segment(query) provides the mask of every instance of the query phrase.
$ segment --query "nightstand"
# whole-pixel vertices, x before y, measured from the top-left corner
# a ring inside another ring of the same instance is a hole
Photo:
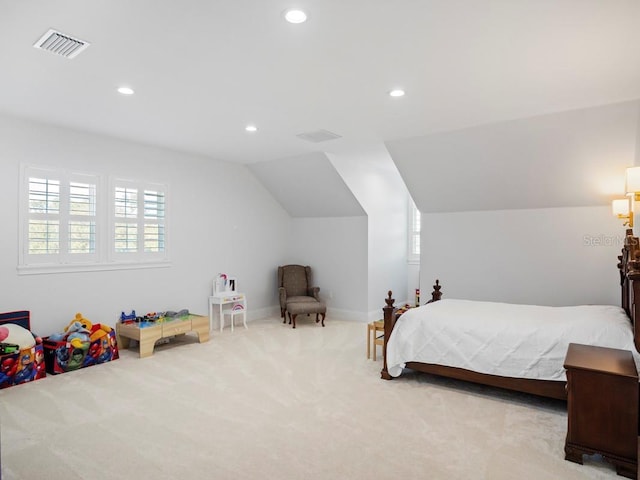
[[[565,445],[565,460],[583,464],[583,454],[601,454],[606,460],[614,465],[618,474],[636,480],[638,452],[638,421],[639,395],[638,374],[632,354],[628,351],[608,348],[575,344],[569,344],[564,366],[567,374],[568,429]]]

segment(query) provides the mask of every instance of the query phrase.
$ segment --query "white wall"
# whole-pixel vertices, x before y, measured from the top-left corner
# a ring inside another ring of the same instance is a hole
[[[368,320],[380,319],[387,291],[407,292],[407,212],[408,192],[396,167],[385,148],[376,145],[368,150],[360,150],[349,153],[327,155],[367,213],[368,219],[368,291],[367,314]],[[398,297],[399,302],[405,300]]]
[[[61,330],[79,311],[92,321],[113,325],[121,310],[135,309],[140,312],[187,308],[193,312],[206,314],[212,277],[221,271],[238,277],[239,288],[248,294],[249,319],[272,312],[277,302],[274,269],[286,256],[290,227],[290,217],[244,166],[39,124],[0,115],[0,224],[4,227],[0,239],[0,311],[27,309],[32,311],[32,329],[42,336]],[[18,192],[21,162],[70,168],[102,174],[153,180],[169,184],[169,229],[172,266],[168,268],[39,275],[18,275],[16,270],[18,255]]]
[[[616,265],[624,239],[625,229],[620,221],[612,216],[608,206],[510,210],[422,215],[422,245],[421,286],[423,299],[430,299],[431,286],[436,278],[441,280],[444,298],[456,298],[546,305],[607,304],[618,305],[620,300],[619,277]]]
[[[347,320],[366,321],[366,317],[368,297],[367,292],[367,258],[368,254],[367,239],[368,223],[366,215],[358,217],[312,218],[296,218],[292,219],[291,246],[287,263],[294,263],[311,266],[315,285],[321,287],[320,296],[327,302],[328,314]]]

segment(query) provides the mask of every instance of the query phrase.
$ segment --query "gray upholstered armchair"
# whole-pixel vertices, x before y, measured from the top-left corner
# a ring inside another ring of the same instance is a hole
[[[312,280],[311,269],[309,266],[295,265],[278,266],[278,276],[279,298],[281,310],[281,318],[285,318],[285,314],[287,310],[287,303],[320,303],[319,294],[320,288],[312,285]]]

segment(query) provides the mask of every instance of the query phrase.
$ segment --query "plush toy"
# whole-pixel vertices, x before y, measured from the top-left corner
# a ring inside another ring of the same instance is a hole
[[[86,318],[80,313],[76,313],[75,317],[65,329],[66,332],[73,325],[74,325],[73,329],[77,331],[77,325],[78,323],[85,329],[89,332],[89,341],[93,342],[107,335],[112,329],[108,326],[100,324],[93,324],[90,320]]]
[[[15,344],[19,345],[21,350],[33,347],[36,343],[36,339],[32,333],[27,329],[18,325],[9,323],[0,326],[0,342]]]
[[[66,341],[72,345],[77,348],[82,348],[84,344],[90,343],[90,330],[84,327],[83,323],[78,321],[74,321],[65,328],[66,336]]]
[[[84,318],[81,313],[76,313],[74,318],[65,328],[65,332],[69,332],[72,328],[74,331],[78,329],[78,323],[83,328],[91,332],[92,324],[88,319]]]

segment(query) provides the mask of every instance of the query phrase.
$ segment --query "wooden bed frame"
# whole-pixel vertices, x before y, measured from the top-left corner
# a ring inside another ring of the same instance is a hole
[[[567,396],[565,381],[540,380],[498,376],[480,373],[460,368],[416,362],[406,362],[406,368],[418,371],[461,380],[557,399],[566,400]],[[632,229],[627,229],[622,253],[618,258],[618,268],[620,273],[621,297],[621,304],[633,325],[635,348],[640,352],[640,307],[640,287],[640,245],[638,237],[634,236]],[[395,325],[397,317],[391,290],[389,291],[384,309],[384,341],[383,348],[384,364],[381,373],[382,378],[388,380],[392,379],[387,370],[387,342]],[[440,300],[442,294],[440,285],[437,279],[432,296],[428,303]]]

